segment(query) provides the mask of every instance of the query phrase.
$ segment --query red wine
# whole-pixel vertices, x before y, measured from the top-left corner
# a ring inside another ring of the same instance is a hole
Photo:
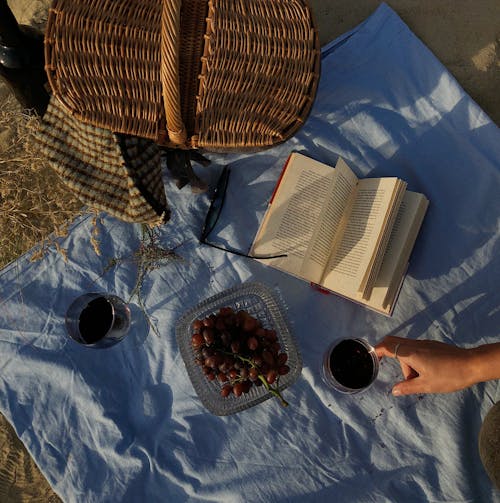
[[[355,340],[346,339],[342,341],[334,347],[330,355],[329,362],[330,371],[335,379],[342,385],[348,388],[355,389],[360,389],[366,387],[372,382],[374,374],[374,365],[372,357],[367,348],[361,343]]]
[[[79,319],[79,331],[82,338],[86,344],[94,344],[105,336],[111,328],[113,323],[113,308],[112,306],[105,297],[99,297],[87,303],[89,304],[82,310]]]

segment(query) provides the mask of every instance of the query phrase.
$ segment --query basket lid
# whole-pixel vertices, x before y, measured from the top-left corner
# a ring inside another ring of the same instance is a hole
[[[268,147],[287,139],[303,124],[312,106],[319,78],[320,52],[318,35],[307,0],[129,0],[125,2],[111,2],[107,0],[55,0],[50,10],[46,33],[46,67],[53,92],[73,115],[82,121],[119,132],[147,138],[172,147],[224,150]]]

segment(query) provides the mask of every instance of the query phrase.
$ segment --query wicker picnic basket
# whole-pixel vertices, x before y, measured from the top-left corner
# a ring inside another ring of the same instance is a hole
[[[120,133],[142,137],[171,148],[215,150],[253,149],[274,146],[294,134],[304,122],[313,104],[319,78],[320,54],[318,35],[306,0],[55,0],[50,8],[45,38],[46,68],[52,91],[72,116],[86,123]]]

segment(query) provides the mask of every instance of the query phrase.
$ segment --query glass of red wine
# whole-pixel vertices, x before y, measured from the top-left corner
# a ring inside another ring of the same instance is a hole
[[[329,386],[342,393],[351,394],[357,393],[367,389],[374,381],[378,375],[379,367],[379,361],[377,356],[373,347],[363,339],[355,338],[343,338],[337,340],[332,343],[324,354],[322,366],[322,376],[325,383]]]
[[[83,345],[94,348],[106,348],[114,345],[122,340],[128,332],[130,325],[130,308],[123,300],[114,295],[106,293],[86,293],[75,299],[67,310],[65,323],[68,334],[75,341]]]

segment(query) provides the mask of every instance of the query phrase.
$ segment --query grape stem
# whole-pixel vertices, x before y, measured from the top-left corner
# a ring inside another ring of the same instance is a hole
[[[259,371],[258,378],[261,381],[268,392],[279,399],[282,406],[286,408],[289,404],[283,397],[279,389],[279,375],[275,389],[269,384],[263,375]],[[257,368],[253,361],[236,353],[228,352],[223,351],[223,353],[231,355],[248,364],[253,368]]]
[[[279,386],[277,384],[276,388],[271,387],[265,378],[262,374],[259,374],[258,377],[260,379],[267,390],[270,393],[279,399],[281,404],[284,407],[286,407],[290,404],[284,399],[279,390]]]

